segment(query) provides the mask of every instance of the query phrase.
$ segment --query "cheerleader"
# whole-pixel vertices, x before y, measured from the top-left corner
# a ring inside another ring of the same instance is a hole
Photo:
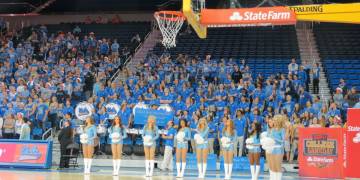
[[[125,129],[122,124],[122,122],[119,116],[116,116],[111,126],[108,131],[110,140],[112,153],[113,157],[113,175],[116,176],[118,175],[120,168],[121,164],[122,150],[123,143],[123,139],[127,138],[127,134]]]
[[[249,137],[246,141],[246,146],[248,150],[248,156],[250,164],[250,168],[252,177],[252,180],[258,180],[258,178],[260,171],[260,152],[261,154],[260,142],[261,124],[258,122],[254,122],[251,125],[251,129],[253,130],[249,133]]]
[[[207,124],[207,122],[205,118],[201,118],[199,121],[197,128],[197,133],[194,137],[196,145],[196,152],[198,167],[198,171],[199,173],[198,178],[204,178],[205,176],[207,165],[208,147],[208,136],[209,128]]]
[[[154,158],[156,146],[156,141],[159,137],[158,127],[156,125],[156,121],[155,116],[150,116],[149,115],[147,124],[145,125],[143,129],[142,136],[144,144],[145,159],[146,177],[152,177],[153,173],[154,165]]]
[[[184,176],[184,172],[186,167],[186,157],[188,149],[188,142],[191,138],[191,132],[189,127],[187,127],[187,122],[185,119],[181,119],[178,126],[178,130],[176,136],[176,162],[177,174],[177,178],[181,178]]]
[[[236,140],[236,132],[234,128],[234,123],[232,120],[228,119],[225,123],[225,125],[222,132],[221,144],[223,147],[224,164],[225,174],[225,178],[223,179],[231,179],[232,169],[233,165],[234,149],[234,143]]]
[[[94,151],[94,140],[97,136],[96,127],[94,124],[94,120],[92,118],[88,117],[85,121],[85,125],[84,132],[80,137],[83,148],[84,164],[84,173],[86,174],[90,174],[91,166],[92,162],[92,158]]]
[[[270,179],[273,180],[281,180],[282,178],[282,167],[281,167],[284,154],[285,131],[284,125],[287,118],[285,115],[275,115],[273,118],[273,128],[269,129],[267,133],[267,137],[271,138],[274,142],[274,144],[271,149],[271,152],[269,152],[269,156],[270,164],[269,162]]]

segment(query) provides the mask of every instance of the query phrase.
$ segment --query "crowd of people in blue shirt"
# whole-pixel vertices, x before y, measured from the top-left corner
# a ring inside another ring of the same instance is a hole
[[[106,85],[101,83],[111,78],[112,75],[121,64],[120,57],[122,52],[119,44],[116,39],[96,39],[94,32],[80,38],[78,33],[78,29],[68,33],[60,32],[56,34],[49,34],[45,25],[33,29],[30,36],[18,33],[6,36],[2,36],[1,40],[0,57],[0,115],[3,119],[3,137],[10,138],[17,137],[20,132],[20,124],[16,119],[16,115],[20,113],[31,122],[32,132],[33,138],[38,139],[46,129],[53,127],[59,127],[59,121],[68,115],[74,119],[74,107],[80,102],[89,99],[93,92],[97,93]],[[96,102],[102,101],[97,98]]]
[[[116,40],[96,39],[94,32],[81,38],[71,32],[49,35],[45,26],[41,26],[26,39],[15,45],[11,38],[4,39],[0,51],[0,99],[1,103],[0,114],[4,121],[3,130],[3,137],[13,138],[19,131],[14,115],[20,113],[32,123],[32,132],[33,138],[39,137],[47,129],[52,127],[59,128],[62,120],[69,120],[77,125],[74,109],[79,102],[86,101],[95,107],[92,115],[95,123],[110,126],[109,116],[105,107],[106,103],[115,103],[121,106],[118,115],[127,128],[133,128],[133,118],[132,109],[139,101],[154,107],[164,104],[169,104],[175,112],[175,116],[172,120],[176,126],[181,119],[185,119],[191,129],[196,129],[198,120],[206,116],[210,130],[209,139],[213,139],[209,152],[216,150],[214,144],[222,135],[223,122],[229,119],[234,121],[237,137],[243,137],[238,141],[239,150],[236,154],[241,156],[245,137],[252,122],[256,121],[260,123],[264,132],[267,127],[267,120],[276,114],[283,114],[289,117],[290,122],[288,126],[288,141],[291,141],[291,136],[295,136],[292,130],[293,125],[298,124],[307,127],[341,127],[346,121],[346,108],[355,106],[359,99],[354,88],[349,91],[345,81],[341,81],[333,100],[329,104],[323,104],[318,95],[313,96],[307,91],[311,72],[314,78],[319,78],[319,66],[310,67],[308,72],[293,59],[289,65],[289,72],[285,74],[276,74],[266,77],[259,74],[253,74],[245,60],[223,59],[213,59],[210,54],[205,57],[190,57],[181,53],[174,59],[166,53],[159,57],[151,53],[137,68],[136,72],[125,69],[125,81],[109,81],[114,69],[119,65],[118,58],[120,47]],[[350,103],[349,92],[353,95]]]

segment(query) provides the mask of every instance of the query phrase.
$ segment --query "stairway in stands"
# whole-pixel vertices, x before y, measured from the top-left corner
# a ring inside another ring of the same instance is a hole
[[[302,63],[314,65],[315,63],[319,63],[320,67],[320,76],[319,91],[319,95],[323,103],[327,103],[331,99],[331,95],[327,80],[326,78],[324,69],[322,65],[317,46],[316,42],[311,26],[311,24],[306,22],[301,22],[303,23],[298,23],[296,30],[301,59]],[[310,92],[312,93],[313,84],[312,83],[312,73],[310,76],[311,82],[309,86],[310,86]]]
[[[158,29],[154,29],[145,37],[145,41],[135,53],[134,55],[126,65],[126,69],[127,69],[132,72],[136,72],[136,68],[140,62],[142,62],[146,57],[149,51],[153,50],[153,49],[157,43],[158,43],[161,38],[161,33]],[[122,80],[122,81],[126,79],[126,75],[124,71],[120,73],[116,79],[117,80]]]

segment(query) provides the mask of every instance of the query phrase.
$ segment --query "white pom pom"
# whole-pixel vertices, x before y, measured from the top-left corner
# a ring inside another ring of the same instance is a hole
[[[265,137],[261,139],[260,142],[262,146],[262,148],[268,152],[271,152],[275,145],[275,143],[274,139],[267,137]]]
[[[88,135],[84,133],[80,135],[80,141],[83,145],[84,144],[88,143]]]
[[[198,144],[204,144],[204,140],[200,134],[195,134],[194,137],[195,142]]]
[[[267,137],[267,132],[262,132],[260,135],[260,139],[262,139],[266,137]]]
[[[152,137],[147,135],[146,136],[145,135],[143,139],[144,145],[148,146],[152,146],[153,144]]]
[[[231,147],[230,146],[230,142],[231,142],[230,138],[223,136],[221,139],[221,145],[225,148]]]
[[[110,137],[113,143],[116,143],[120,141],[120,137],[121,137],[120,133],[116,132],[115,132],[111,134]]]
[[[178,134],[176,136],[177,141],[180,142],[184,142],[185,134],[184,132],[178,132]]]
[[[250,144],[253,144],[253,138],[248,138],[245,140],[246,146],[246,148],[250,150],[255,148],[256,147]]]

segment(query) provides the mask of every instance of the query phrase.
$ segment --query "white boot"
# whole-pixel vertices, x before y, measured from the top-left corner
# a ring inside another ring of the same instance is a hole
[[[84,160],[84,166],[83,164],[84,168],[84,174],[87,174],[88,160],[87,158],[82,159]]]
[[[202,178],[205,178],[206,174],[207,164],[205,163],[203,163],[202,170]]]
[[[176,165],[177,171],[177,176],[175,177],[179,177],[177,178],[181,177],[181,163],[178,163],[177,161]]]
[[[91,158],[87,160],[89,161],[88,164],[88,173],[89,175],[91,171],[92,161],[93,159]]]
[[[186,163],[182,163],[181,174],[181,176],[179,177],[183,178],[184,176],[185,169],[186,167]]]
[[[152,177],[153,176],[154,164],[154,160],[150,160],[149,163],[150,161],[150,169],[149,176]]]
[[[255,178],[255,166],[254,165],[250,165],[251,175],[252,178],[250,179],[254,180]]]
[[[117,160],[117,164],[116,175],[120,174],[119,173],[119,172],[121,165],[121,160],[119,159]]]
[[[114,176],[118,175],[116,174],[117,166],[117,160],[114,159],[113,162],[113,176]]]
[[[233,164],[229,164],[228,171],[228,179],[231,179],[232,174]]]
[[[269,168],[269,180],[274,180],[274,176],[273,173],[274,175],[273,170],[272,172]]]
[[[282,172],[279,172],[277,176],[278,180],[282,180]]]
[[[255,180],[258,180],[260,172],[260,165],[256,165],[255,168]]]
[[[198,178],[202,178],[202,167],[200,163],[197,164],[198,168]]]
[[[148,177],[149,175],[149,160],[145,160],[145,165],[146,175],[144,176]]]
[[[224,175],[225,173],[224,179],[227,180],[228,178],[228,164],[224,164]]]

